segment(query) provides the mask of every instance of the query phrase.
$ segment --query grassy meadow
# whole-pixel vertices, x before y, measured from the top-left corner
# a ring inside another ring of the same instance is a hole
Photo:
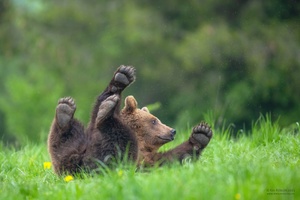
[[[49,165],[49,158],[46,143],[36,145],[28,144],[20,149],[8,148],[0,144],[0,163],[1,167],[0,178],[0,199],[97,199],[190,199],[237,199],[300,199],[300,147],[299,124],[295,123],[290,128],[281,129],[276,122],[272,123],[268,117],[261,117],[253,126],[251,133],[238,133],[237,137],[229,138],[230,128],[214,130],[214,136],[200,160],[193,162],[186,160],[182,165],[176,164],[159,168],[154,168],[146,172],[136,172],[135,166],[121,165],[116,169],[106,171],[102,174],[94,175],[83,174],[79,177],[57,176]],[[170,144],[166,145],[166,150],[188,138],[190,131],[178,131],[177,139]]]

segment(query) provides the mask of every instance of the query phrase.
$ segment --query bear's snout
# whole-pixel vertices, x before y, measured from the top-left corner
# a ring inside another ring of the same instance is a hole
[[[174,129],[173,129],[169,132],[171,132],[171,137],[173,141],[176,134],[176,130]]]
[[[174,136],[176,135],[176,130],[174,129],[171,130],[171,135]]]

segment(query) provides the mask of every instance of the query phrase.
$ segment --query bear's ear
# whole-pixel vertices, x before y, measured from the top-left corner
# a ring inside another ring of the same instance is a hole
[[[127,98],[126,96],[125,102],[125,106],[123,110],[128,113],[131,113],[137,109],[137,102],[133,96],[128,96]]]
[[[140,109],[146,112],[150,113],[147,107],[142,107],[144,108]]]

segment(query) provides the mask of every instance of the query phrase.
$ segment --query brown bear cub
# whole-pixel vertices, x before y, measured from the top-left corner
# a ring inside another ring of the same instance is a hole
[[[198,157],[202,151],[208,144],[212,136],[212,131],[206,123],[201,123],[193,128],[192,133],[189,139],[173,149],[165,152],[158,152],[158,149],[164,144],[173,140],[176,133],[175,130],[163,124],[156,117],[149,113],[147,108],[138,109],[136,101],[133,96],[126,97],[125,106],[122,110],[120,108],[122,91],[135,80],[135,68],[128,66],[120,66],[114,74],[112,79],[106,89],[97,98],[93,109],[91,115],[90,123],[86,129],[79,121],[74,118],[76,107],[74,100],[69,97],[60,99],[56,108],[56,113],[52,123],[48,139],[48,148],[54,169],[57,174],[69,173],[73,174],[85,170],[92,170],[97,168],[101,165],[109,166],[117,159],[121,160],[125,158],[139,165],[151,165],[160,164],[177,160],[180,161],[187,156],[194,156]]]
[[[152,115],[146,107],[139,109],[137,107],[137,103],[133,96],[128,96],[125,100],[125,106],[121,112],[121,118],[124,123],[129,126],[131,130],[135,133],[138,141],[138,148],[139,152],[138,157],[138,164],[143,164],[149,166],[177,160],[181,161],[187,157],[194,156],[198,157],[202,151],[208,144],[212,136],[212,132],[210,128],[207,123],[201,123],[193,128],[192,134],[189,139],[173,149],[165,152],[158,152],[158,149],[163,145],[173,140],[176,133],[175,129],[173,129],[161,123],[161,121],[156,117]]]

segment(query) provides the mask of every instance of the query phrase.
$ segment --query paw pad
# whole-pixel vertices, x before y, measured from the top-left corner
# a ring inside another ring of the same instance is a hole
[[[135,68],[131,67],[132,66],[127,66],[121,65],[115,73],[113,81],[113,85],[111,89],[112,92],[115,92],[119,90],[123,90],[126,86],[130,85],[135,79]]]
[[[213,134],[212,130],[211,129],[207,123],[203,122],[201,122],[201,123],[193,128],[193,130],[192,134],[190,138],[190,141],[195,145],[194,148],[196,150],[206,147],[210,140]]]
[[[119,95],[114,95],[110,96],[103,101],[100,106],[99,109],[97,116],[97,123],[99,123],[103,121],[104,119],[108,117],[108,116],[115,107],[117,104],[119,100]]]
[[[64,97],[66,98],[61,98],[58,102],[58,104],[56,110],[56,116],[57,122],[61,129],[62,128],[66,128],[68,125],[70,121],[73,117],[74,113],[76,109],[76,105],[74,100],[70,97]]]

